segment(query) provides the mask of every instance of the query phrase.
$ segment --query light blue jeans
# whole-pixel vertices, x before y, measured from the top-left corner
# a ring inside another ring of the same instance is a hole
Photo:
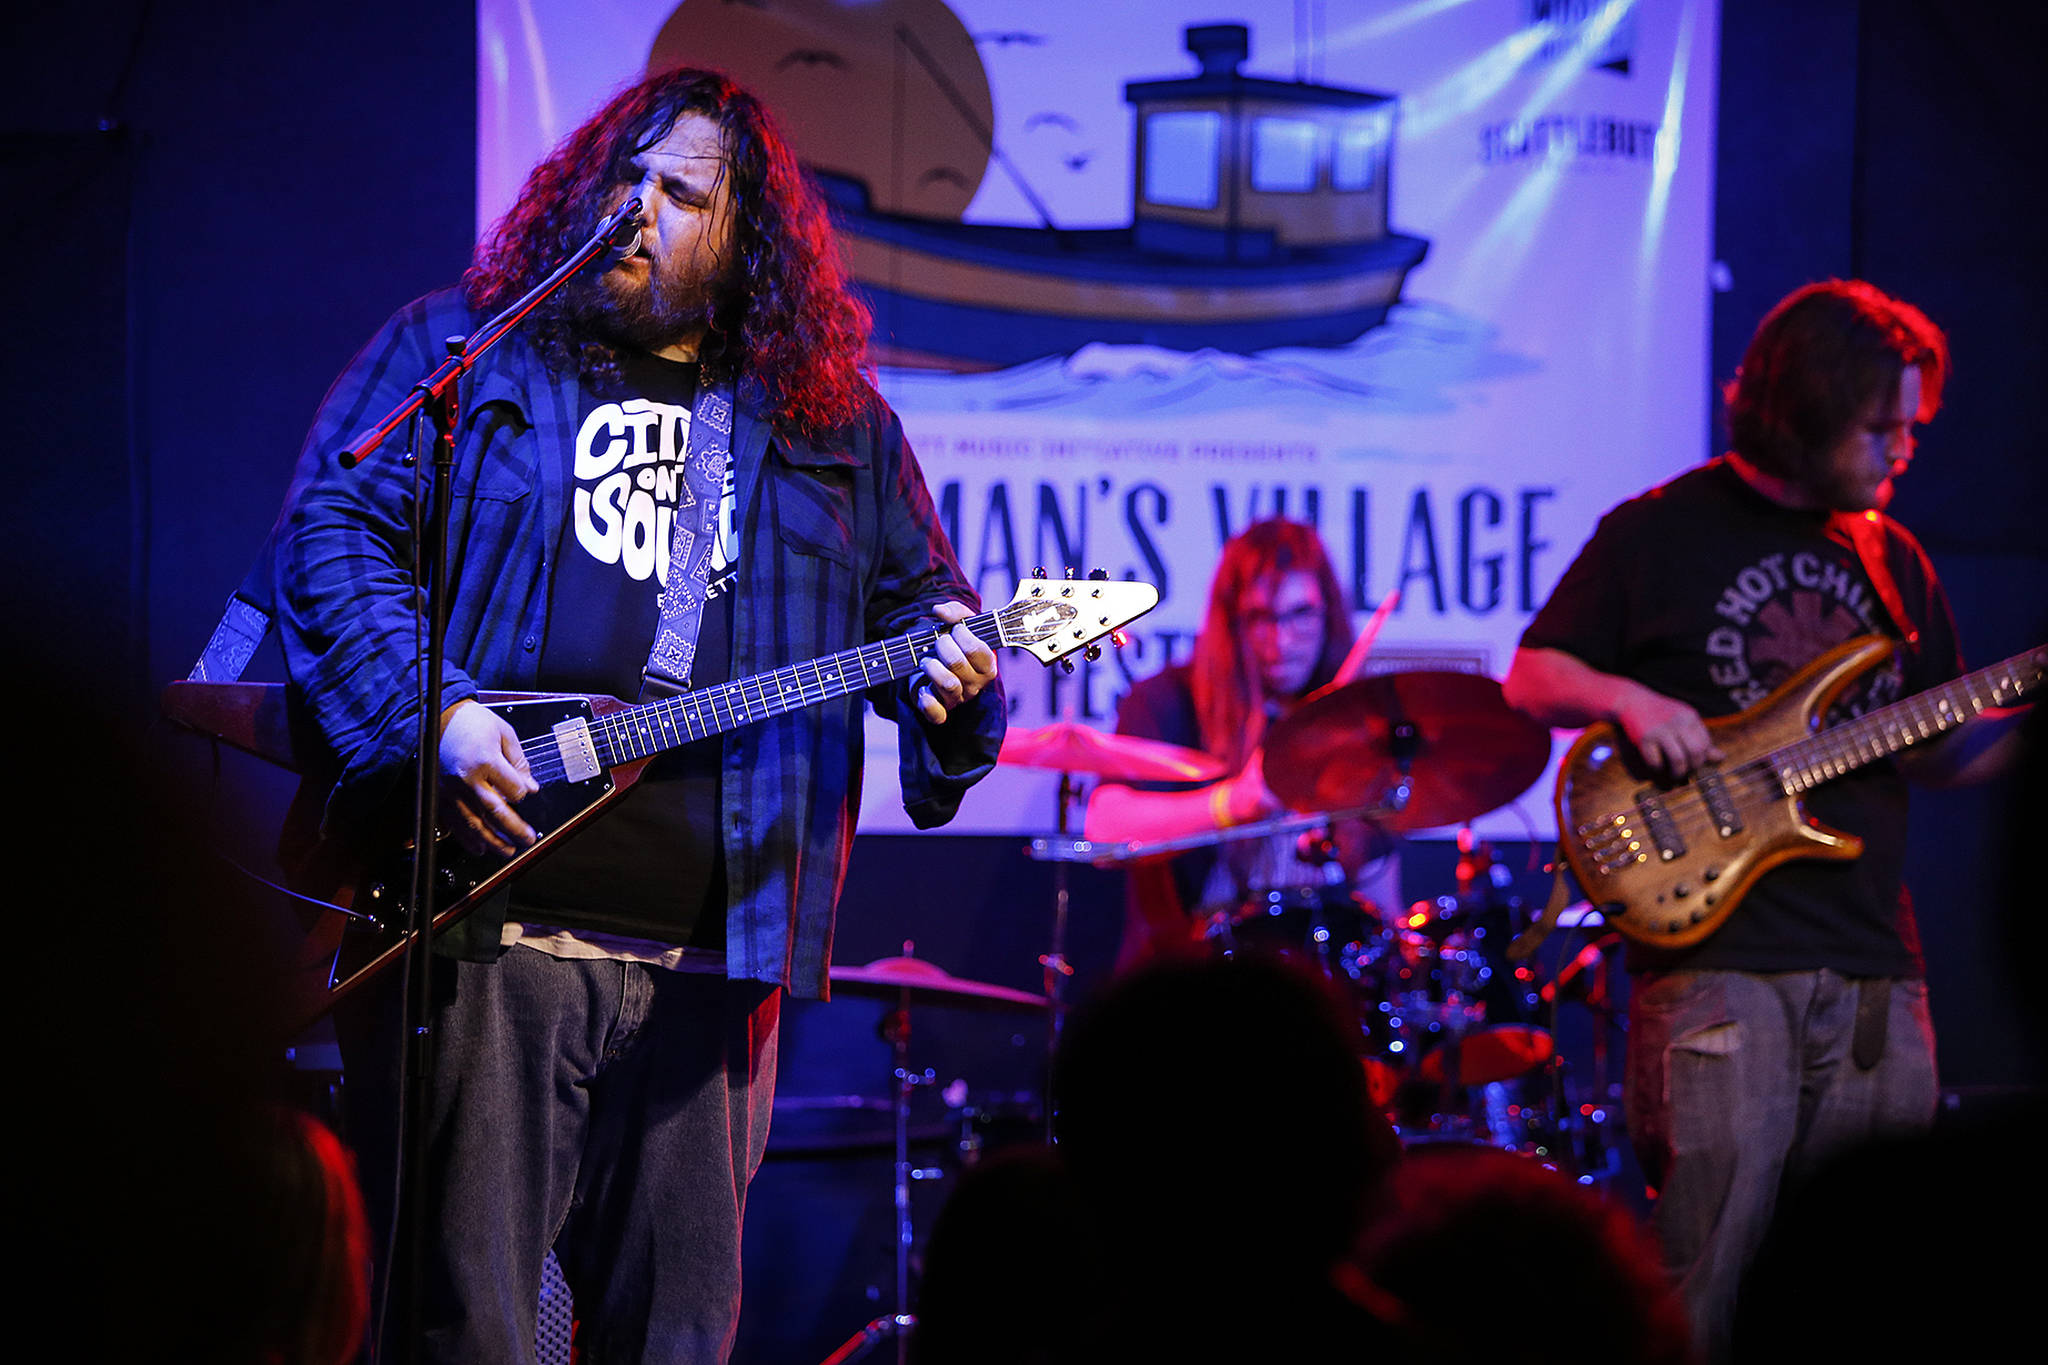
[[[1715,971],[1645,972],[1632,981],[1626,1103],[1628,1129],[1646,1178],[1658,1195],[1651,1219],[1667,1267],[1686,1302],[1702,1354],[1710,1364],[1726,1359],[1739,1284],[1771,1221],[1782,1183],[1801,1179],[1832,1155],[1874,1136],[1924,1131],[1931,1125],[1937,1102],[1933,1036],[1923,980],[1888,981],[1886,1046],[1880,1062],[1865,1071],[1851,1057],[1860,983],[1824,970],[1767,974]]]

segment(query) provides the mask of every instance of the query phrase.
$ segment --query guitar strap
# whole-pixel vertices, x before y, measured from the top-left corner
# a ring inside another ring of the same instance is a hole
[[[267,538],[254,566],[227,601],[222,617],[187,676],[187,681],[206,682],[237,682],[272,625],[268,587],[273,542]]]
[[[1918,649],[1919,632],[1908,615],[1887,560],[1881,514],[1874,510],[1858,513],[1835,513],[1834,521],[1846,534],[1892,622],[1898,636],[1908,648]]]
[[[1872,585],[1888,613],[1898,638],[1908,650],[1917,650],[1919,633],[1908,615],[1887,560],[1881,513],[1871,510],[1858,513],[1837,513],[1834,520],[1846,533]],[[1882,1060],[1885,1050],[1892,981],[1884,978],[1864,978],[1857,981],[1857,1003],[1851,1045],[1852,1060],[1859,1070],[1869,1071]]]
[[[642,671],[642,700],[679,693],[688,687],[719,529],[718,521],[733,427],[733,388],[730,379],[716,385],[702,378],[685,444],[683,477],[678,488],[667,575],[659,600],[660,618],[649,657]]]

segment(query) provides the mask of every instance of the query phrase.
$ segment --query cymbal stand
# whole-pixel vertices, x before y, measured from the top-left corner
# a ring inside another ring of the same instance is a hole
[[[1038,959],[1044,970],[1044,992],[1051,1002],[1048,1032],[1048,1067],[1059,1042],[1063,1022],[1066,984],[1074,970],[1064,955],[1070,899],[1068,864],[1063,860],[1054,860],[1054,913],[1050,951]],[[1070,810],[1081,789],[1071,773],[1062,770],[1056,791],[1056,828],[1059,839],[1064,842],[1070,839]],[[1048,1090],[1047,1119],[1049,1137],[1052,1115]]]
[[[912,1095],[918,1087],[935,1082],[935,1072],[913,1072],[909,1066],[909,1045],[911,1034],[911,991],[907,985],[901,990],[897,1006],[884,1015],[878,1030],[891,1047],[893,1080],[894,1154],[893,1206],[896,1217],[894,1311],[872,1320],[823,1360],[822,1365],[847,1365],[862,1358],[885,1338],[895,1338],[897,1365],[907,1365],[909,1337],[917,1322],[910,1308],[909,1271],[914,1232],[911,1198],[911,1182],[928,1174],[911,1168],[909,1141],[909,1121]],[[913,943],[904,943],[904,957],[913,956]]]

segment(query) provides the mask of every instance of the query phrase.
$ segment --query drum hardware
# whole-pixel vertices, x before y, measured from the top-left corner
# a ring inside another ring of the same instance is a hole
[[[853,995],[864,995],[894,1002],[884,1015],[878,1032],[890,1048],[894,1130],[893,1204],[896,1217],[894,1311],[873,1319],[826,1358],[824,1365],[841,1365],[860,1358],[886,1338],[895,1338],[899,1365],[907,1361],[909,1333],[917,1321],[910,1311],[910,1257],[914,1236],[911,1202],[911,1184],[941,1174],[935,1169],[914,1167],[911,1161],[910,1101],[917,1090],[937,1083],[933,1070],[915,1071],[910,1066],[911,1010],[917,1004],[1000,1010],[1054,1010],[1051,998],[952,976],[937,965],[914,957],[914,943],[905,941],[901,956],[880,959],[861,966],[831,967],[829,982]]]
[[[1162,840],[1140,842],[1038,837],[1031,840],[1025,852],[1032,860],[1050,862],[1085,862],[1100,866],[1114,866],[1193,851],[1229,842],[1315,830],[1323,826],[1358,820],[1375,823],[1391,809],[1379,802],[1333,810],[1290,814]]]
[[[1007,732],[997,762],[1057,771],[1055,839],[1033,841],[1033,847],[1075,844],[1070,834],[1071,807],[1082,791],[1075,778],[1078,773],[1119,781],[1210,782],[1225,775],[1224,764],[1206,753],[1160,741],[1104,733],[1069,719],[1030,729]],[[1062,1028],[1066,983],[1073,970],[1064,953],[1070,897],[1067,863],[1083,859],[1048,857],[1054,864],[1054,911],[1050,950],[1038,959],[1044,971],[1044,992],[1053,1007],[1048,1026],[1048,1067]]]

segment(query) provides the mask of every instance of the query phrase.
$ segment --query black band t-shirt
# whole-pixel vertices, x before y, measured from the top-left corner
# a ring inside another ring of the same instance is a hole
[[[1721,458],[1610,510],[1524,635],[1522,647],[1559,649],[1604,672],[1630,678],[1716,719],[1752,706],[1822,653],[1855,636],[1898,633],[1835,514],[1781,507],[1753,489]],[[1669,954],[1631,944],[1630,966],[1766,971],[1829,968],[1854,977],[1921,975],[1917,937],[1902,880],[1908,789],[1894,762],[1884,759],[1806,793],[1806,808],[1814,820],[1864,838],[1864,854],[1854,861],[1793,860],[1765,874],[1720,929],[1691,949]],[[1886,562],[1920,639],[1849,690],[1833,719],[1857,715],[1949,680],[1961,672],[1953,618],[1926,555],[1902,526],[1884,519]]]
[[[541,687],[649,701],[666,691],[642,692],[642,676],[660,616],[659,594],[668,573],[673,522],[698,381],[698,365],[637,354],[622,359],[619,386],[586,394],[569,472],[570,509],[551,586],[549,624],[540,664]],[[523,875],[511,888],[509,918],[704,948],[724,947],[725,876],[718,822],[721,740],[714,736],[655,756],[639,783]],[[700,620],[691,688],[729,681],[734,573],[733,484],[728,461],[708,598]]]

